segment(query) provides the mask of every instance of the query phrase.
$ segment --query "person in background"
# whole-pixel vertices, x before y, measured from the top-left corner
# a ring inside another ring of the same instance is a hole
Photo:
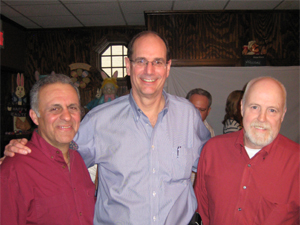
[[[240,103],[244,92],[240,90],[236,90],[232,92],[231,92],[228,97],[226,103],[226,107],[225,109],[226,113],[222,122],[223,126],[223,134],[229,133],[241,130],[242,128],[242,117],[240,109]]]
[[[74,140],[79,146],[78,150],[88,167],[98,163],[98,172],[99,184],[95,209],[94,224],[133,224],[184,225],[189,224],[195,214],[197,202],[190,178],[192,170],[196,171],[199,157],[203,146],[210,137],[210,133],[203,124],[199,112],[186,99],[168,94],[163,89],[166,79],[169,75],[171,64],[168,42],[153,31],[145,31],[136,35],[128,45],[128,58],[125,59],[127,72],[131,79],[132,88],[129,95],[122,96],[108,103],[96,107],[89,112],[82,121],[78,132]],[[6,146],[6,154],[11,156],[14,152],[31,151],[15,140]]]
[[[241,107],[244,128],[238,132],[217,136],[207,142],[202,152],[199,161],[197,177],[195,185],[195,192],[198,202],[198,209],[204,225],[217,225],[222,224],[226,225],[239,224],[262,224],[283,225],[300,224],[299,213],[299,163],[300,145],[287,138],[279,133],[286,111],[286,100],[287,96],[285,88],[278,80],[270,77],[260,77],[252,80],[248,83],[242,102]]]
[[[40,80],[33,86],[30,93],[31,101],[31,108],[29,114],[32,120],[39,127],[33,132],[31,140],[27,143],[27,147],[31,149],[32,153],[27,156],[17,155],[13,158],[6,158],[0,166],[1,176],[1,205],[0,210],[1,224],[5,225],[42,224],[81,225],[93,224],[94,207],[95,201],[94,197],[95,187],[90,178],[86,167],[83,160],[78,152],[69,149],[70,142],[72,141],[79,127],[81,116],[81,111],[79,97],[79,92],[69,77],[59,74],[54,74]]]
[[[199,111],[201,115],[202,120],[207,129],[210,131],[211,135],[211,137],[214,137],[215,135],[214,131],[210,124],[209,125],[206,119],[210,112],[212,103],[212,98],[211,94],[207,91],[203,89],[199,88],[197,88],[189,91],[186,97]]]
[[[211,133],[211,137],[214,137],[215,135],[213,128],[208,123],[206,120],[206,119],[210,112],[211,108],[212,101],[212,97],[210,93],[207,91],[203,89],[199,88],[196,88],[189,91],[186,97],[199,111],[203,122],[206,127],[210,132]],[[196,174],[195,172],[192,172],[191,180],[193,185],[194,185]]]

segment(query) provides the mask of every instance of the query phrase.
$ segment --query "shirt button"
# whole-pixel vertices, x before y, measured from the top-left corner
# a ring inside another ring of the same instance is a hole
[[[239,208],[238,207],[238,211],[241,211],[243,209]]]
[[[153,175],[156,171],[155,168],[153,168]]]
[[[154,215],[153,217],[153,221],[156,221],[156,217]]]
[[[248,167],[251,167],[251,164],[248,164]]]
[[[59,151],[56,151],[57,154],[59,154]]]
[[[156,196],[156,192],[154,190],[153,192],[153,196],[155,197]]]
[[[80,212],[79,215],[82,216],[82,212]]]
[[[64,169],[67,167],[64,165],[61,167]]]
[[[243,185],[243,189],[246,189],[248,187],[244,186]]]

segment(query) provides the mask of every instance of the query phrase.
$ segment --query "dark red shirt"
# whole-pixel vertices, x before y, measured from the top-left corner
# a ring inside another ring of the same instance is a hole
[[[33,132],[32,138],[27,145],[33,152],[26,156],[18,154],[12,158],[7,157],[1,166],[1,202],[0,213],[2,225],[42,224],[55,225],[80,225],[93,224],[93,220],[95,199],[94,197],[95,189],[83,160],[79,154],[73,150],[69,150],[70,156],[70,172],[65,162],[61,151],[47,143],[37,132]]]
[[[203,221],[203,225],[254,225],[284,225],[299,224],[299,151],[300,145],[279,134],[273,142],[259,151],[254,157],[250,159],[244,147],[243,136],[243,130],[233,133],[217,136],[208,141],[204,147],[199,160],[197,177],[195,187],[195,192],[198,203],[198,209]]]

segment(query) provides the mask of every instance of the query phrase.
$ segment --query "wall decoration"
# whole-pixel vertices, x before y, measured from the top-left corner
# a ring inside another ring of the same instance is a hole
[[[111,101],[118,97],[116,94],[118,89],[117,80],[118,75],[118,71],[115,71],[112,77],[110,78],[108,78],[106,74],[102,71],[101,70],[101,75],[103,79],[102,85],[100,89],[98,87],[96,97],[85,106],[84,107],[90,110],[98,105]]]
[[[76,86],[83,89],[87,87],[87,85],[91,82],[90,75],[89,71],[90,71],[91,66],[87,64],[83,63],[74,63],[69,65],[71,71],[70,75],[73,82]]]

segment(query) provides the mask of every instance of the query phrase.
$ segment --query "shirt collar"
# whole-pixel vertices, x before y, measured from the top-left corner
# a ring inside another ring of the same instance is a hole
[[[131,89],[129,96],[129,102],[131,106],[134,116],[134,120],[137,121],[138,121],[142,112],[142,111],[138,106],[135,101],[132,94],[132,90]],[[169,97],[167,93],[163,90],[163,92],[162,93],[165,99],[165,105],[162,111],[160,112],[164,114],[163,115],[162,117],[168,112],[169,104],[170,104],[169,101]]]
[[[35,129],[32,135],[31,140],[36,146],[37,148],[41,149],[41,152],[47,156],[49,158],[53,160],[53,159],[60,162],[65,162],[64,159],[62,152],[57,148],[48,143],[47,141],[38,134],[38,129]],[[73,152],[69,150],[70,157],[70,161],[73,157]]]

